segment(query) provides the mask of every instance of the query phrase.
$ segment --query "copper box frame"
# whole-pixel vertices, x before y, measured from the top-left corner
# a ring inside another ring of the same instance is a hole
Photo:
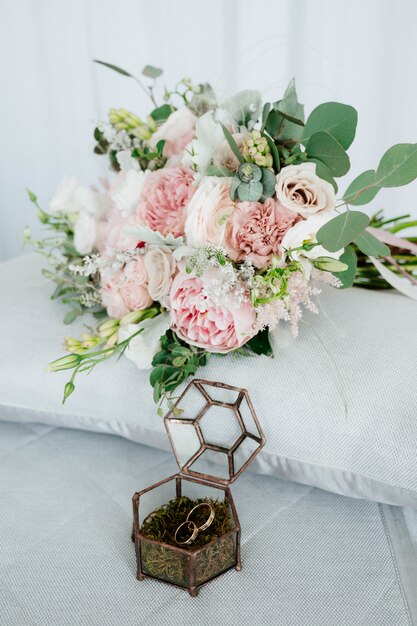
[[[133,507],[133,521],[132,540],[135,544],[137,567],[137,580],[142,581],[146,578],[151,578],[179,588],[188,590],[192,597],[196,597],[200,588],[207,583],[233,568],[240,572],[242,567],[241,558],[241,527],[229,485],[238,478],[265,444],[265,438],[247,390],[222,383],[209,381],[201,379],[193,379],[174,405],[178,406],[191,387],[195,386],[205,398],[207,402],[206,406],[192,419],[183,420],[173,417],[173,409],[168,413],[164,420],[168,435],[180,472],[162,480],[134,494],[132,499]],[[218,541],[220,537],[200,547],[188,549],[150,539],[141,533],[139,523],[139,503],[141,496],[175,479],[176,497],[182,496],[182,481],[203,485],[223,491],[231,510],[234,523],[233,528],[226,533],[221,538],[236,534],[236,563],[200,584],[196,585],[196,559],[198,554],[212,544]],[[196,429],[201,446],[200,450],[188,460],[186,464],[182,467],[176,452],[172,436],[167,425],[168,421],[187,423],[197,425],[210,406],[220,406],[234,410],[238,422],[242,430],[242,436],[228,449],[216,445],[206,444],[199,428]],[[189,587],[182,586],[145,573],[142,568],[141,545],[142,541],[164,547],[170,550],[186,556],[189,564]],[[230,480],[189,470],[190,466],[205,449],[210,449],[228,454]],[[243,441],[246,436],[258,443],[258,447],[236,473],[233,462],[233,453]],[[202,385],[238,391],[238,397],[235,403],[220,402],[212,399],[206,392]],[[246,399],[259,435],[255,436],[247,431],[238,410],[244,398]]]

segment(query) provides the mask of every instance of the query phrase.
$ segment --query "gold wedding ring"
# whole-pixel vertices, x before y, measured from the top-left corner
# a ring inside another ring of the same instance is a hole
[[[188,545],[192,543],[198,535],[199,531],[195,523],[187,519],[186,521],[180,524],[176,530],[174,538],[177,544],[180,545]],[[184,541],[179,541],[177,538],[178,533],[181,528],[186,525],[187,525],[189,531],[192,532],[189,538]]]
[[[189,519],[192,513],[197,509],[204,506],[209,508],[210,510],[209,516],[204,524],[197,528],[199,532],[206,530],[212,523],[215,517],[215,512],[212,506],[207,502],[202,502],[191,509],[186,519],[186,521],[193,521]]]

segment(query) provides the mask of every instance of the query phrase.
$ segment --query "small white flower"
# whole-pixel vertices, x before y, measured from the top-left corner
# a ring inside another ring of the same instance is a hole
[[[222,143],[225,138],[220,124],[214,121],[213,111],[208,111],[197,120],[196,127],[196,137],[185,149],[183,160],[183,164],[203,174],[212,161],[214,156],[217,152]]]

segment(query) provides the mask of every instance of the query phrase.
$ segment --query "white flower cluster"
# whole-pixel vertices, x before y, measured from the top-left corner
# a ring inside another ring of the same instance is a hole
[[[98,130],[103,133],[103,137],[109,144],[109,149],[117,152],[134,148],[140,146],[140,140],[135,137],[131,137],[126,130],[117,130],[113,125],[106,121],[98,120],[96,123]]]

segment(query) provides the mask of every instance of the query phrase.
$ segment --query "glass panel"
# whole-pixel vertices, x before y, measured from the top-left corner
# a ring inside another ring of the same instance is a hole
[[[230,477],[228,457],[226,453],[206,449],[191,465],[189,468],[190,471],[196,472],[225,479],[229,479]]]
[[[148,542],[146,539],[141,541],[141,562],[143,573],[168,582],[185,587],[189,587],[189,559],[188,555],[166,547]]]
[[[226,389],[219,387],[208,385],[202,384],[202,386],[211,398],[215,401],[227,403],[231,404],[235,404],[238,398],[240,390]]]
[[[239,470],[259,447],[259,443],[248,437],[245,438],[238,448],[234,451],[233,455],[234,465],[234,473],[236,474]]]
[[[223,572],[235,566],[237,561],[236,541],[237,541],[236,532],[224,537],[220,537],[215,543],[209,545],[198,553],[196,559],[196,584],[198,585],[211,579]]]
[[[207,404],[207,401],[200,391],[193,385],[192,385],[182,400],[178,403],[177,408],[183,410],[179,417],[182,419],[194,419]]]
[[[233,445],[242,434],[242,430],[239,424],[238,419],[234,410],[229,408],[213,405],[207,411],[200,420],[199,424],[205,443],[213,445],[217,445],[226,448],[231,448]]]
[[[169,421],[168,427],[173,441],[174,453],[181,467],[200,449],[200,442],[194,424]]]
[[[245,397],[244,396],[241,403],[239,408],[239,412],[241,416],[245,426],[246,431],[250,434],[257,436],[259,436],[259,432],[253,417],[253,415]]]
[[[146,492],[140,496],[138,509],[139,513],[139,527],[141,527],[144,521],[151,513],[159,508],[170,500],[176,497],[176,482],[174,478]]]

